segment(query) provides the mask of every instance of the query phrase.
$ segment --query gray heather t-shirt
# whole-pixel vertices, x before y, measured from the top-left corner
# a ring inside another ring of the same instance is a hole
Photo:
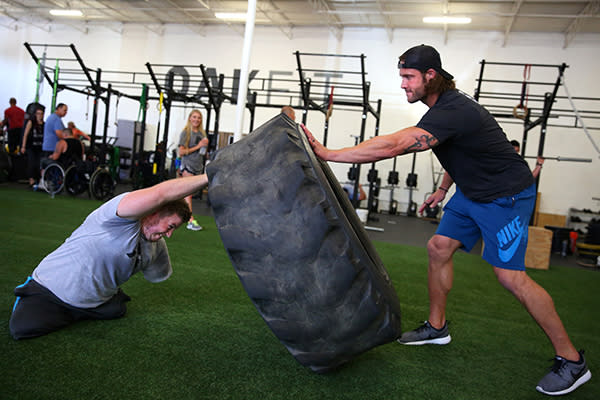
[[[181,170],[186,169],[191,173],[196,175],[202,173],[204,168],[204,155],[199,151],[195,151],[187,155],[181,157]],[[201,132],[191,132],[189,143],[190,144],[186,143],[186,132],[182,131],[180,135],[179,141],[178,145],[188,148],[195,146],[205,137]]]
[[[107,202],[91,213],[61,246],[44,258],[33,272],[33,279],[48,289],[64,302],[73,306],[83,308],[93,308],[104,303],[117,293],[119,286],[128,280],[133,274],[142,271],[146,280],[153,282],[159,282],[168,279],[172,273],[172,269],[166,244],[163,238],[156,242],[148,242],[141,236],[140,221],[127,219],[117,216],[117,207],[120,201],[127,193],[124,193]]]

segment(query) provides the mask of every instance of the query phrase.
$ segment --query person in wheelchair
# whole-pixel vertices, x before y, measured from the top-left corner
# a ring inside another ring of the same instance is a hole
[[[65,176],[65,172],[70,166],[83,161],[84,155],[84,146],[79,140],[74,138],[70,129],[62,130],[65,137],[57,142],[55,146],[54,152],[47,157],[41,160],[42,179],[43,183],[42,188],[51,194],[57,193],[62,189]]]
[[[48,156],[48,158],[42,161],[42,168],[46,167],[53,162],[57,162],[64,168],[65,168],[78,161],[82,161],[84,157],[84,147],[80,140],[73,137],[70,129],[68,127],[62,131],[66,135],[64,139],[60,139],[56,144],[54,152]]]
[[[99,157],[92,154],[88,157],[84,156],[85,148],[82,142],[73,136],[68,128],[64,130],[66,137],[57,142],[54,153],[42,162],[43,174],[42,172],[43,189],[53,196],[65,188],[68,194],[76,196],[86,191],[97,200],[106,200],[112,197],[114,193],[115,182],[107,166],[102,164]]]

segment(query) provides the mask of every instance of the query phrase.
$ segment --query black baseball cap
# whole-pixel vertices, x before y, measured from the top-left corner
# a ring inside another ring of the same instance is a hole
[[[427,45],[422,44],[418,46],[412,47],[399,57],[398,68],[409,68],[418,70],[424,72],[431,68],[441,74],[445,79],[452,80],[454,77],[443,69],[442,69],[440,56],[436,49]]]

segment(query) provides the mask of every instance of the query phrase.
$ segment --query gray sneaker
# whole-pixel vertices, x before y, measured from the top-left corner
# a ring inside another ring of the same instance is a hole
[[[446,321],[443,327],[439,330],[432,327],[428,321],[425,321],[423,325],[412,331],[406,332],[397,340],[399,343],[407,345],[416,345],[433,344],[444,345],[450,343],[451,339],[448,329],[448,321]]]
[[[558,356],[554,357],[554,362],[550,372],[541,379],[535,389],[544,394],[555,396],[562,395],[572,392],[591,378],[591,373],[588,368],[583,354],[583,350],[579,350],[580,358],[579,362],[570,361]]]
[[[199,231],[203,229],[194,218],[193,220],[189,221],[186,227],[187,227],[187,229],[194,231]]]

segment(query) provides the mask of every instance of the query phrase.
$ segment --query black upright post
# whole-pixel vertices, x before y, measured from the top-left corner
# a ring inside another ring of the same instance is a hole
[[[98,113],[98,101],[100,98],[100,93],[99,89],[101,80],[101,69],[96,70],[96,84],[94,88],[94,97],[92,117],[91,135],[91,139],[90,150],[94,150],[95,146],[96,134],[96,128]]]
[[[163,104],[165,111],[165,117],[163,133],[163,139],[158,145],[156,150],[157,150],[163,155],[160,159],[160,163],[158,165],[158,172],[160,176],[166,168],[166,164],[167,146],[169,127],[171,112],[171,102],[170,98],[165,101],[163,97]],[[159,118],[160,120],[160,113]]]
[[[525,156],[526,147],[527,145],[528,135],[528,131],[527,127],[531,124],[531,109],[528,108],[525,114],[524,123],[524,129],[521,146],[521,156]]]
[[[105,104],[104,126],[103,127],[102,150],[102,157],[103,163],[106,163],[107,153],[107,138],[109,122],[109,114],[112,86],[109,82],[108,89],[106,93],[106,97],[103,99]]]
[[[394,174],[393,175],[390,171],[390,177],[388,178],[388,182],[391,186],[390,193],[389,208],[388,210],[389,214],[395,215],[397,211],[397,203],[394,199],[394,190],[397,183],[397,176],[396,171],[397,157],[394,157],[393,162],[393,166],[392,170]]]
[[[210,125],[212,113],[212,108],[210,104],[210,102],[208,106],[206,106],[206,116],[205,127],[205,131],[207,135],[211,132],[210,129]]]
[[[359,180],[359,173],[360,169],[359,168],[360,164],[353,163],[349,172],[348,178],[352,181],[354,181],[354,187],[353,194],[350,200],[352,204],[355,209],[358,207],[360,195],[360,189],[356,189],[360,187],[357,183]],[[354,136],[355,140],[354,146],[359,144],[360,136]]]
[[[208,105],[205,106],[207,114],[206,113],[205,127],[205,131],[208,137],[210,133],[210,125],[212,113],[212,108],[214,108],[214,100],[212,94],[212,90],[211,85],[208,74],[204,65],[200,63],[201,74],[202,72],[202,77],[207,93],[209,101],[208,100]]]
[[[163,132],[163,141],[165,146],[168,139],[169,128],[171,113],[172,103],[170,97],[165,100],[163,98],[163,104],[165,111],[164,131]]]
[[[222,101],[223,95],[224,75],[220,73],[218,83],[218,90],[217,94],[212,87],[205,66],[201,64],[200,67],[202,73],[203,81],[207,90],[210,106],[207,110],[207,116],[206,131],[209,142],[209,151],[216,149],[217,145],[216,141],[217,141],[219,130],[220,109]],[[210,115],[211,108],[215,110],[215,120],[212,133],[209,133],[208,129],[210,121],[211,113]]]
[[[146,104],[141,104],[142,108],[142,118],[139,136],[135,131],[136,127],[134,124],[134,136],[132,153],[133,151],[133,162],[132,175],[134,188],[139,188],[143,187],[143,179],[140,179],[140,168],[142,161],[145,137],[147,106],[148,93],[149,89],[147,85],[143,85],[143,89],[140,101],[146,98]]]
[[[306,125],[309,107],[310,105],[310,101],[309,99],[311,87],[311,80],[312,79],[308,78],[304,80],[304,86],[303,84],[305,95],[306,93],[306,98],[303,103],[303,111],[302,122],[305,126]]]
[[[327,142],[329,125],[329,121],[330,115],[329,109],[330,105],[332,108],[333,104],[333,92],[330,92],[330,94],[327,98],[327,108],[325,111],[325,120],[324,129],[323,140],[323,144],[326,148]]]
[[[249,107],[250,117],[250,123],[249,130],[251,133],[254,129],[255,112],[256,106],[257,96],[257,92],[252,92],[251,102],[247,104],[248,109]]]
[[[486,62],[484,58],[480,63],[481,65],[479,77],[477,87],[474,94],[474,99],[479,102],[479,97],[480,95],[483,77],[485,64]]]
[[[416,216],[417,206],[416,202],[413,201],[413,192],[417,184],[417,176],[415,173],[416,157],[417,153],[413,152],[412,166],[411,168],[410,179],[406,179],[409,187],[409,203],[407,211],[407,216]]]
[[[362,143],[365,139],[366,123],[368,108],[368,103],[363,103],[363,107],[361,117],[361,128],[360,132],[359,143]],[[356,164],[356,174],[357,178],[355,181],[355,187],[354,189],[355,193],[360,193],[360,182],[359,184],[360,176],[361,164]],[[353,200],[353,204],[354,208],[357,208],[359,204],[358,195]],[[363,91],[368,93],[366,95],[367,100],[368,98],[369,85],[368,84],[363,87]]]
[[[216,149],[218,140],[219,130],[220,113],[222,101],[222,96],[224,84],[224,75],[220,73],[218,84],[218,92],[217,94],[218,98],[216,99],[215,118],[213,134],[212,138],[209,145],[209,150],[213,150]]]
[[[544,99],[544,105],[542,118],[541,125],[541,130],[538,151],[537,155],[541,157],[543,154],[546,133],[548,120],[556,97],[557,93],[562,81],[562,77],[567,66],[564,62],[558,68],[559,74],[555,83],[553,91],[550,93],[546,93]],[[540,174],[536,180],[536,184],[539,184]]]
[[[372,177],[369,180],[368,208],[368,210],[372,210],[375,202],[375,188],[377,184],[377,178],[375,166],[376,164],[374,161],[371,165],[370,176]],[[381,106],[382,102],[380,98],[377,103],[377,111],[375,117],[376,117],[375,132],[375,137],[378,136],[379,130],[380,118]]]
[[[164,147],[163,152],[166,156],[166,143],[168,139],[169,128],[170,122],[172,103],[174,94],[173,91],[174,76],[173,72],[169,72],[166,91],[167,94],[166,99],[163,95],[163,104],[165,108],[165,116],[163,136],[164,140],[163,147]],[[158,166],[160,171],[164,170],[164,165],[166,157],[162,157],[161,165]]]
[[[305,79],[300,59],[300,51],[295,52],[297,64],[297,68],[299,76],[300,87],[303,104],[303,111],[302,122],[305,126],[306,124],[309,105],[310,80],[311,79]]]
[[[149,88],[146,84],[144,87],[144,92],[143,96],[146,100],[146,103],[143,108],[142,112],[141,131],[139,137],[139,141],[140,139],[139,145],[138,160],[141,160],[141,156],[143,155],[145,139],[146,126],[147,108],[147,103]]]

